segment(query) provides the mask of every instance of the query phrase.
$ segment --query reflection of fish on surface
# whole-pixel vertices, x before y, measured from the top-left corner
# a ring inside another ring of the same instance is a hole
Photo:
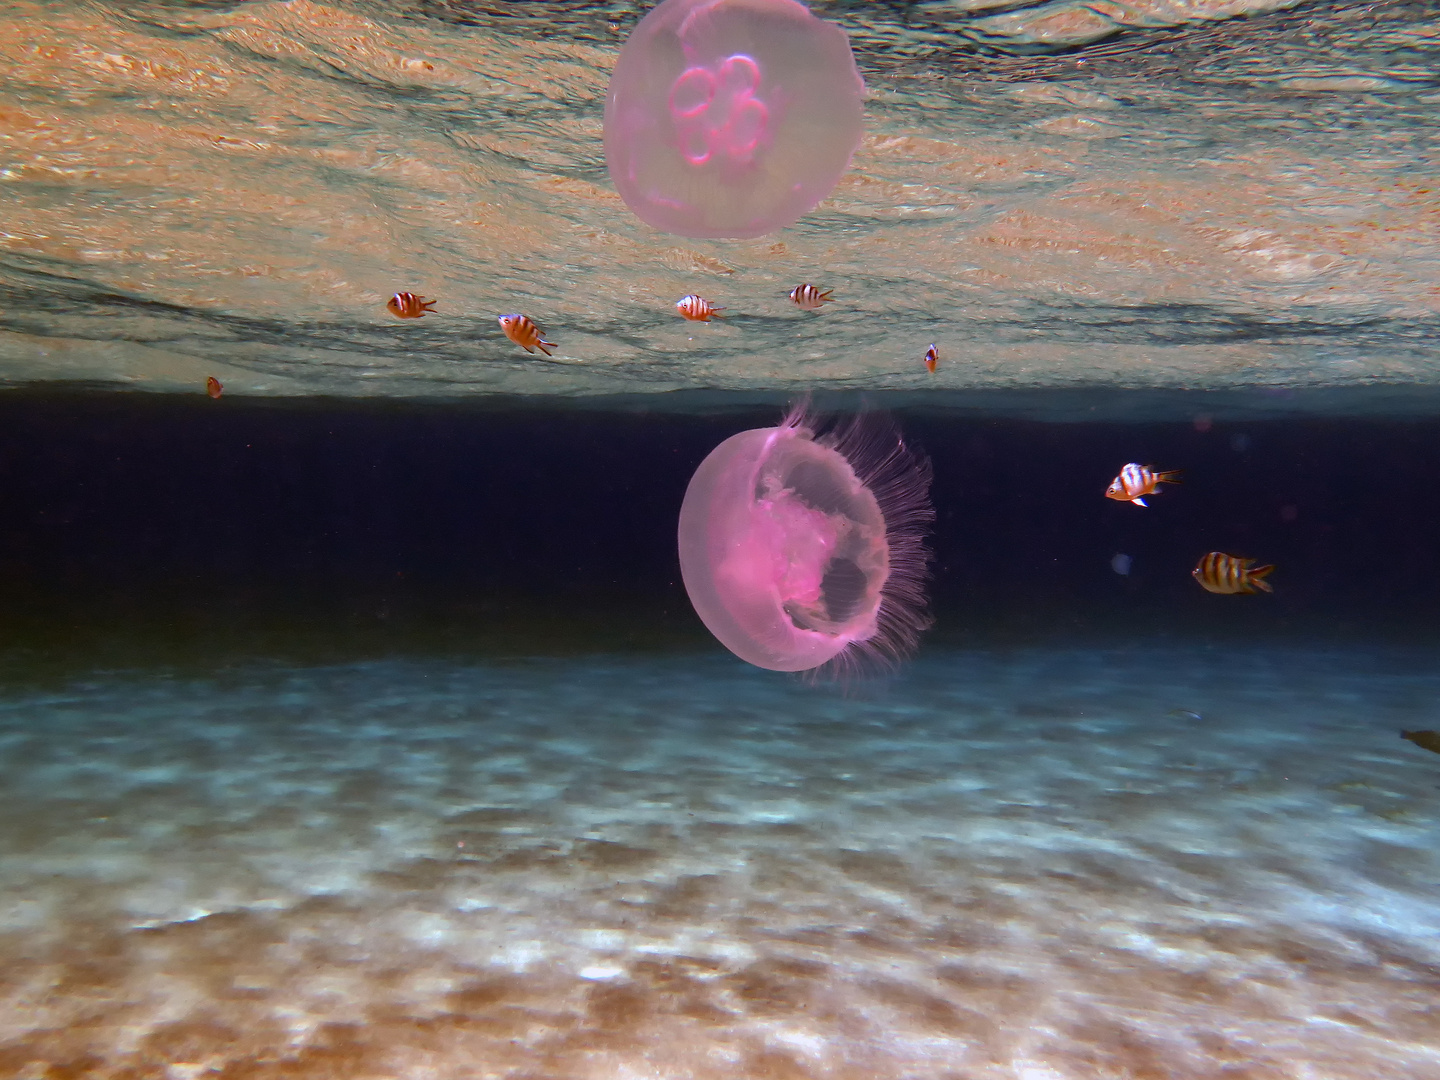
[[[397,292],[386,304],[388,310],[398,318],[419,318],[432,311],[434,305],[437,301],[427,300],[423,297],[409,292]]]
[[[1130,555],[1121,553],[1116,553],[1109,562],[1112,569],[1117,575],[1128,576],[1133,564],[1133,560]]]
[[[1104,492],[1106,497],[1119,501],[1127,501],[1142,507],[1148,506],[1143,497],[1158,492],[1160,483],[1178,484],[1179,471],[1157,471],[1153,467],[1132,462],[1125,465]]]
[[[1422,748],[1440,754],[1440,732],[1432,730],[1419,730],[1417,731],[1404,731],[1400,733],[1402,738]]]
[[[929,373],[934,374],[936,370],[938,362],[938,353],[937,346],[932,343],[928,348],[924,356],[924,363]]]
[[[1203,556],[1191,574],[1203,588],[1212,593],[1223,594],[1254,593],[1259,590],[1269,593],[1273,592],[1272,587],[1263,579],[1275,569],[1273,565],[1254,567],[1255,559],[1237,557],[1221,552],[1211,552]]]
[[[801,284],[793,289],[789,295],[791,300],[799,307],[806,310],[816,310],[820,308],[827,302],[833,302],[831,295],[833,290],[822,291],[810,284]]]
[[[504,332],[509,339],[532,353],[537,348],[548,356],[552,355],[550,349],[555,347],[555,343],[545,340],[540,330],[527,316],[517,313],[511,313],[498,318],[498,322]]]
[[[686,320],[708,322],[712,318],[726,318],[719,314],[724,308],[716,307],[709,301],[695,294],[689,294],[676,303],[676,308]]]
[[[223,391],[223,386],[217,378],[211,376],[206,379],[206,391],[209,397],[213,399],[219,399]]]

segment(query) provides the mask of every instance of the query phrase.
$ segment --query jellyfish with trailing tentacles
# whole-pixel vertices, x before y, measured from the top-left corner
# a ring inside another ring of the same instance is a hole
[[[843,30],[814,16],[800,0],[665,0],[641,20],[620,53],[607,94],[603,141],[610,174],[622,198],[638,217],[660,230],[691,237],[740,238],[756,237],[794,223],[830,193],[848,166],[861,137],[863,84]]]
[[[742,432],[727,439],[708,455],[689,482],[678,522],[679,555],[684,583],[697,614],[718,640],[744,661],[775,671],[806,671],[830,663],[840,668],[897,661],[912,652],[930,621],[925,613],[926,531],[934,516],[929,500],[931,469],[928,458],[906,446],[897,429],[881,416],[865,414],[820,436],[803,406],[792,409],[779,426]]]

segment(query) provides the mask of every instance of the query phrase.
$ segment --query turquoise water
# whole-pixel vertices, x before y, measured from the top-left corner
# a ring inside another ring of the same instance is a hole
[[[102,673],[37,690],[7,689],[0,704],[0,969],[0,1067],[10,1076],[357,1076],[1282,1077],[1430,1079],[1440,1073],[1434,1018],[1440,915],[1440,761],[1396,734],[1433,716],[1440,670],[1429,650],[1153,648],[932,649],[901,677],[845,691],[810,687],[708,654],[492,662],[393,661],[302,667],[251,663],[208,676]]]

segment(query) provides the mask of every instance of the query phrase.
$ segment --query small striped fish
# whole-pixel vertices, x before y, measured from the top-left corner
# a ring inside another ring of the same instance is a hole
[[[1153,467],[1132,462],[1125,465],[1104,492],[1106,497],[1119,501],[1127,501],[1142,507],[1148,506],[1143,497],[1158,492],[1159,483],[1179,484],[1179,471],[1156,471]]]
[[[419,318],[430,312],[436,302],[409,292],[397,292],[386,304],[388,310],[395,316],[399,318]]]
[[[927,350],[924,357],[924,363],[929,373],[934,374],[936,370],[938,362],[938,350],[936,345],[932,343]]]
[[[822,291],[810,284],[801,284],[793,289],[789,294],[791,300],[799,307],[806,310],[817,310],[826,302],[831,301],[832,290]]]
[[[503,331],[510,340],[532,353],[537,347],[547,356],[553,355],[550,350],[555,347],[555,343],[545,340],[537,326],[524,314],[512,313],[499,317],[498,321]]]
[[[1255,559],[1242,558],[1219,552],[1210,552],[1201,558],[1191,574],[1203,588],[1213,593],[1222,594],[1255,593],[1257,589],[1268,593],[1273,591],[1272,587],[1263,579],[1275,569],[1273,565],[1254,567]]]
[[[707,300],[695,294],[691,294],[682,298],[676,305],[678,311],[686,320],[707,322],[712,318],[725,318],[718,313],[726,309],[716,307]]]
[[[209,397],[213,399],[219,399],[223,391],[223,386],[219,380],[212,376],[206,379],[206,391]]]

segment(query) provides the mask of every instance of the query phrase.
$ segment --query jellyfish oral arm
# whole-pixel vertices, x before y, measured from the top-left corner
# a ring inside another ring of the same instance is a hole
[[[731,548],[719,569],[720,576],[736,584],[744,578],[747,588],[763,590],[771,595],[774,608],[787,614],[795,629],[811,629],[798,623],[814,621],[817,613],[823,612],[823,581],[825,572],[837,545],[837,525],[828,514],[810,507],[794,497],[794,492],[782,490],[756,501],[745,540]]]

